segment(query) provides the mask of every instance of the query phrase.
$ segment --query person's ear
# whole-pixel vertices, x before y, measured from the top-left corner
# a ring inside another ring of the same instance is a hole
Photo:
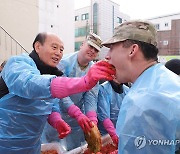
[[[36,43],[35,41],[34,48],[35,46],[35,50],[38,54],[39,52],[41,47],[41,43],[37,41]]]
[[[129,56],[131,57],[135,57],[133,56],[137,53],[138,45],[137,44],[133,44],[131,47],[130,51],[129,52]]]

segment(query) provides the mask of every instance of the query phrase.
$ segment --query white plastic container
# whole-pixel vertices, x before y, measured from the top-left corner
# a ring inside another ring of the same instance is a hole
[[[84,145],[79,147],[67,152],[63,153],[64,154],[83,154],[87,149],[87,144]],[[104,146],[110,143],[112,143],[111,136],[110,138],[109,134],[108,134],[102,137],[102,146]]]
[[[83,154],[87,149],[87,144],[85,144],[79,147],[69,151],[64,151],[60,145],[59,143],[48,143],[46,144],[42,144],[41,147],[41,151],[54,150],[55,150],[59,153],[57,154]],[[102,146],[104,146],[110,143],[112,143],[111,137],[107,134],[108,135],[103,136],[102,139]]]
[[[58,154],[63,154],[61,151],[59,143],[48,143],[46,144],[41,144],[41,151],[54,150],[56,150]]]

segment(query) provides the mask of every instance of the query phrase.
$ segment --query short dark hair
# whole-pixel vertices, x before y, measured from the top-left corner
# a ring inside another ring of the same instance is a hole
[[[170,60],[165,63],[165,67],[167,68],[178,75],[180,75],[180,59],[172,59]]]
[[[43,45],[46,39],[47,35],[47,33],[43,32],[44,33],[39,33],[36,37],[33,43],[33,48],[35,51],[35,43],[38,42],[39,42]]]
[[[130,39],[123,41],[122,44],[123,42],[123,47],[127,48],[128,47],[129,47],[133,44],[137,44],[140,48],[141,49],[143,54],[145,58],[146,59],[148,60],[153,59],[157,61],[158,59],[157,55],[159,51],[157,47],[153,45],[148,43],[135,40],[128,40]]]

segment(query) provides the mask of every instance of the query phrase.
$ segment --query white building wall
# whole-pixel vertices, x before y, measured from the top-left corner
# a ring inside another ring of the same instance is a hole
[[[159,24],[159,29],[156,30],[160,31],[171,30],[171,21],[174,19],[180,19],[180,13],[176,13],[178,14],[174,14],[162,16],[157,17],[148,19],[150,21],[154,24],[156,25]],[[169,25],[167,26],[164,25]]]
[[[81,15],[86,13],[90,13],[89,14],[88,24],[92,24],[90,23],[91,19],[91,10],[90,6],[86,6],[88,7],[84,7],[80,9],[77,9],[75,12],[75,16],[78,16],[79,18],[79,20],[75,22],[75,26],[77,27],[81,27],[85,25],[86,25],[87,21],[88,20],[81,20]]]
[[[91,9],[89,5],[88,7],[84,7],[80,9],[77,9],[75,12],[75,16],[78,16],[79,18],[79,20],[77,21],[75,21],[75,28],[82,28],[86,26],[88,26],[92,27],[91,22]],[[85,13],[89,13],[89,19],[87,20],[81,20],[81,15],[83,14],[87,14]],[[82,36],[82,37],[75,38],[76,43],[77,42],[81,42],[85,40],[86,36]]]
[[[64,47],[65,47],[64,53],[69,53],[74,51],[74,7],[74,0],[39,0],[39,32],[51,32],[57,34],[61,39],[64,43]]]
[[[130,18],[129,16],[121,12],[120,12],[118,4],[113,2],[110,0],[92,0],[92,4],[93,3],[97,2],[99,6],[99,35],[100,35],[102,39],[106,39],[113,35],[114,28],[120,24],[118,23],[117,22],[117,17],[123,18],[122,19],[123,22],[129,20]],[[114,7],[114,12],[113,10]]]
[[[98,4],[98,35],[102,38],[100,39],[105,40],[113,35],[114,28],[120,24],[118,23],[117,22],[117,17],[118,17],[122,18],[122,22],[129,20],[130,18],[129,16],[121,12],[120,12],[118,4],[113,2],[110,0],[91,0],[91,2],[90,6],[75,10],[75,16],[79,16],[79,21],[75,21],[75,28],[78,28],[83,27],[88,23],[90,26],[90,31],[93,31],[93,4],[96,3]],[[98,58],[101,59],[105,56],[108,50],[107,48],[103,47],[100,53]],[[86,13],[89,13],[89,18],[90,19],[81,21],[81,15]],[[85,35],[84,37],[79,37],[75,38],[76,43],[77,42],[81,42],[85,39]],[[114,7],[114,15],[113,12],[113,5]]]
[[[99,1],[101,1],[100,6],[100,14],[99,12],[100,18],[100,24],[101,22],[99,29],[99,34],[103,40],[107,39],[110,35],[111,37],[113,33],[113,14],[112,16],[113,9],[112,9],[113,7],[111,3],[111,1],[101,0]]]
[[[0,31],[0,63],[1,63],[6,59],[13,55],[20,54],[25,51],[13,40],[10,38],[12,37],[18,42],[29,52],[31,51],[32,47],[32,42],[34,38],[34,37],[38,31],[38,6],[38,0],[33,0],[29,1],[23,0],[0,0],[0,25],[4,28],[7,33],[11,35],[11,37],[5,33],[1,28]]]
[[[17,41],[30,53],[32,49],[32,43],[36,35],[40,32],[44,31],[53,32],[57,34],[63,41],[65,45],[65,53],[74,51],[74,0],[29,0],[31,1],[23,0],[0,0],[0,25]],[[6,59],[13,55],[21,54],[24,50],[18,46],[1,28],[0,30],[0,63]],[[53,26],[51,29],[51,24]]]
[[[97,2],[99,7],[98,6],[99,10],[98,14],[99,16],[99,24],[98,22],[99,28],[99,34],[102,40],[106,40],[112,36],[114,32],[114,28],[120,24],[117,21],[117,17],[118,17],[122,18],[122,22],[129,20],[131,18],[128,15],[124,14],[119,10],[119,6],[118,4],[113,2],[110,0],[92,0],[92,4],[93,3]],[[107,53],[108,49],[109,48],[103,47],[100,53],[99,54],[99,59],[100,59],[104,58]]]

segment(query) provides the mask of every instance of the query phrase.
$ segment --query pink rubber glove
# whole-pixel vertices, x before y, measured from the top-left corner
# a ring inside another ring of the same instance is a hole
[[[86,115],[90,120],[91,121],[96,125],[97,125],[98,121],[97,117],[97,113],[94,111],[89,111],[89,113],[88,111]]]
[[[68,96],[74,94],[87,91],[91,89],[96,85],[99,80],[113,80],[113,78],[115,74],[115,68],[110,64],[105,61],[100,61],[91,66],[87,74],[83,77],[79,78],[57,77],[53,79],[52,79],[50,87],[52,96],[58,98],[63,98]]]
[[[51,126],[57,130],[59,134],[59,138],[61,139],[65,137],[71,132],[71,128],[61,117],[60,113],[56,112],[52,112],[48,117],[48,122]]]
[[[113,80],[114,78],[115,73],[115,69],[113,65],[109,64],[108,62],[103,60],[104,61],[100,61],[91,66],[91,67],[88,72],[85,76],[86,88],[89,90],[93,88],[97,83],[98,81],[102,79],[103,80]]]
[[[89,118],[83,114],[77,106],[73,104],[74,105],[71,105],[68,109],[68,114],[73,118],[75,118],[82,129],[85,133],[89,132],[93,126],[93,125]]]
[[[118,145],[119,139],[117,135],[116,136],[116,131],[114,126],[112,122],[109,118],[107,118],[103,121],[103,125],[104,127],[107,131],[109,135],[110,135],[113,142],[117,147]]]

